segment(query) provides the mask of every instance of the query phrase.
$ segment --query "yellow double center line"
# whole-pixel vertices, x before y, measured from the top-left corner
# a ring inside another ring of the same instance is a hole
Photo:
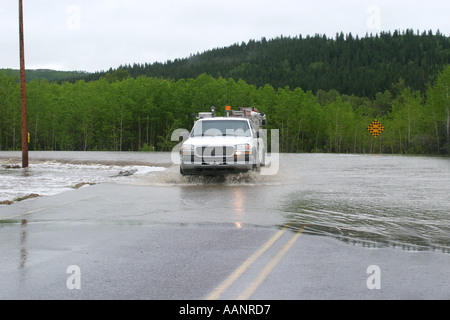
[[[265,252],[285,233],[289,226],[289,224],[287,224],[280,230],[258,250],[245,261],[206,298],[208,300],[215,300],[219,298],[223,292],[229,288],[258,258]],[[249,298],[259,286],[294,243],[306,225],[302,225],[301,227],[281,249],[276,254],[263,269],[252,283],[247,287],[245,291],[240,294],[238,298],[240,300],[245,300]]]

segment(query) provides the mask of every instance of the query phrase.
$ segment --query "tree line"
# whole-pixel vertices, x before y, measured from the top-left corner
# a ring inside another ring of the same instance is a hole
[[[269,84],[258,87],[245,81],[202,74],[196,77],[176,80],[142,76],[133,79],[126,70],[119,69],[97,80],[58,83],[35,79],[27,84],[28,128],[31,138],[29,150],[58,150],[79,151],[83,150],[134,151],[170,151],[178,141],[171,141],[172,132],[177,128],[191,129],[194,121],[192,114],[208,110],[214,105],[219,114],[229,104],[232,108],[254,106],[267,115],[267,129],[280,129],[280,152],[392,153],[397,154],[450,154],[450,100],[449,96],[450,76],[450,65],[437,73],[433,81],[428,83],[424,91],[413,89],[402,79],[391,84],[388,89],[376,93],[373,98],[344,94],[335,89],[314,91],[291,87],[276,88]],[[14,75],[0,72],[0,150],[19,150],[21,146],[20,84]],[[377,139],[371,136],[366,127],[376,118],[386,129]]]
[[[46,69],[26,69],[26,81],[31,81],[35,79],[45,79],[49,81],[67,81],[70,79],[74,79],[78,80],[84,77],[89,75],[89,73],[81,71],[61,71]],[[0,69],[0,72],[8,73],[14,75],[18,77],[20,76],[20,70],[16,69]]]

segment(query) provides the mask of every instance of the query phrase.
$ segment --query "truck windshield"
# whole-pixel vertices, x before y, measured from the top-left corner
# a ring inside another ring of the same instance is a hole
[[[251,137],[250,129],[247,121],[237,120],[209,120],[205,121],[199,120],[195,125],[192,131],[191,135],[192,137],[207,136],[236,136]]]

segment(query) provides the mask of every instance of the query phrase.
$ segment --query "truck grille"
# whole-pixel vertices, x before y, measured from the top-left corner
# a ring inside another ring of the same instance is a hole
[[[234,147],[232,146],[204,146],[200,147],[196,147],[196,156],[204,158],[217,158],[230,157],[234,156]]]

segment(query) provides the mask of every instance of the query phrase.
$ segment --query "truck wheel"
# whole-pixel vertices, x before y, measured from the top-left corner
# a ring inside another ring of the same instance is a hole
[[[260,172],[260,168],[259,157],[258,152],[256,152],[256,149],[253,154],[254,163],[252,165],[252,171],[255,172]]]

